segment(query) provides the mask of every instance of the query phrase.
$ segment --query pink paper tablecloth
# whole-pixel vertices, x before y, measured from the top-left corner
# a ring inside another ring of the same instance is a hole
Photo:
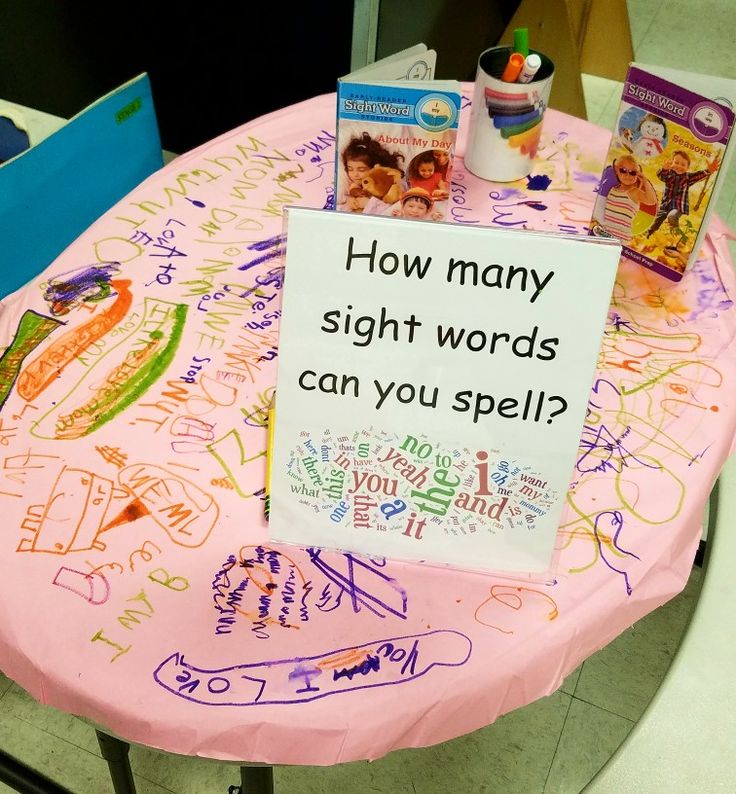
[[[0,302],[0,426],[0,565],[0,668],[41,701],[96,721],[124,738],[178,753],[274,763],[331,764],[439,742],[491,723],[500,715],[552,692],[580,662],[684,587],[700,535],[702,509],[734,438],[736,378],[734,280],[723,223],[714,218],[701,258],[678,286],[627,263],[619,271],[576,467],[560,529],[556,580],[546,584],[269,544],[263,509],[265,422],[276,371],[282,213],[287,204],[322,207],[331,199],[334,162],[334,95],[327,95],[254,121],[170,163],[107,213],[32,283]],[[534,175],[511,185],[492,185],[466,174],[458,157],[450,206],[454,222],[583,234],[609,135],[593,125],[549,110]],[[458,153],[463,153],[469,91],[467,85]]]

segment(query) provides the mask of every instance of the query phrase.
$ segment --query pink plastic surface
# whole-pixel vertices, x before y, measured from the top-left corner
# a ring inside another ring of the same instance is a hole
[[[283,206],[325,206],[332,194],[334,95],[327,95],[254,121],[170,163],[102,217],[35,281],[0,303],[0,351],[17,338],[0,362],[0,510],[0,668],[40,700],[97,722],[124,738],[174,752],[233,760],[325,765],[441,742],[493,722],[498,716],[552,692],[580,662],[684,587],[700,535],[703,506],[734,439],[736,381],[734,280],[723,224],[715,218],[699,261],[676,286],[627,262],[619,270],[588,417],[560,531],[557,579],[549,585],[269,544],[263,508],[265,425],[277,360],[278,300]],[[450,207],[454,222],[584,234],[609,134],[587,123],[549,110],[534,172],[527,180],[501,186],[473,178],[456,162]],[[460,155],[464,152],[467,106],[461,122]]]

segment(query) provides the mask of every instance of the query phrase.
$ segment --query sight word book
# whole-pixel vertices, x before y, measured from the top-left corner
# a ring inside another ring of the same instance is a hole
[[[436,53],[422,45],[417,45],[352,73],[337,82],[337,152],[335,185],[336,209],[348,212],[429,220],[442,220],[446,217],[460,108],[460,86],[456,80],[433,81]]]
[[[623,255],[673,281],[679,281],[688,265],[695,261],[707,229],[708,221],[733,148],[731,144],[736,96],[736,81],[633,63],[628,71],[616,124],[606,159],[590,226],[591,235],[614,237],[623,242]]]

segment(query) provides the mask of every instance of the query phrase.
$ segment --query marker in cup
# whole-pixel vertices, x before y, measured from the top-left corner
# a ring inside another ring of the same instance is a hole
[[[529,54],[528,28],[516,28],[513,33],[513,51],[519,53],[526,58]]]
[[[524,56],[519,53],[514,52],[510,56],[507,64],[502,74],[501,79],[502,81],[510,83],[516,82],[520,74],[525,62]]]
[[[527,57],[516,82],[521,83],[530,83],[539,69],[542,62],[540,56],[534,53],[530,53]]]
[[[464,159],[465,168],[480,178],[495,182],[509,182],[521,179],[531,173],[541,136],[544,115],[548,104],[555,66],[548,56],[536,51],[529,54],[542,61],[530,84],[506,82],[501,78],[511,58],[516,55],[519,60],[526,60],[509,46],[497,46],[484,51],[479,57]]]

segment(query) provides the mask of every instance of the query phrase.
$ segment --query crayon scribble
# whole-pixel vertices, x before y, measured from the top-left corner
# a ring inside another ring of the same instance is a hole
[[[462,666],[469,660],[473,644],[465,634],[452,630],[435,630],[426,633],[380,640],[312,656],[244,664],[214,669],[199,668],[186,661],[182,653],[174,652],[153,671],[153,677],[159,685],[173,694],[195,703],[214,706],[241,706],[287,704],[313,701],[334,694],[405,683],[425,675],[434,668]]]
[[[44,299],[49,305],[51,313],[56,316],[67,314],[73,308],[83,302],[88,303],[98,302],[107,298],[112,292],[111,280],[120,270],[120,262],[107,262],[95,265],[84,266],[53,277],[48,281],[44,294]]]

